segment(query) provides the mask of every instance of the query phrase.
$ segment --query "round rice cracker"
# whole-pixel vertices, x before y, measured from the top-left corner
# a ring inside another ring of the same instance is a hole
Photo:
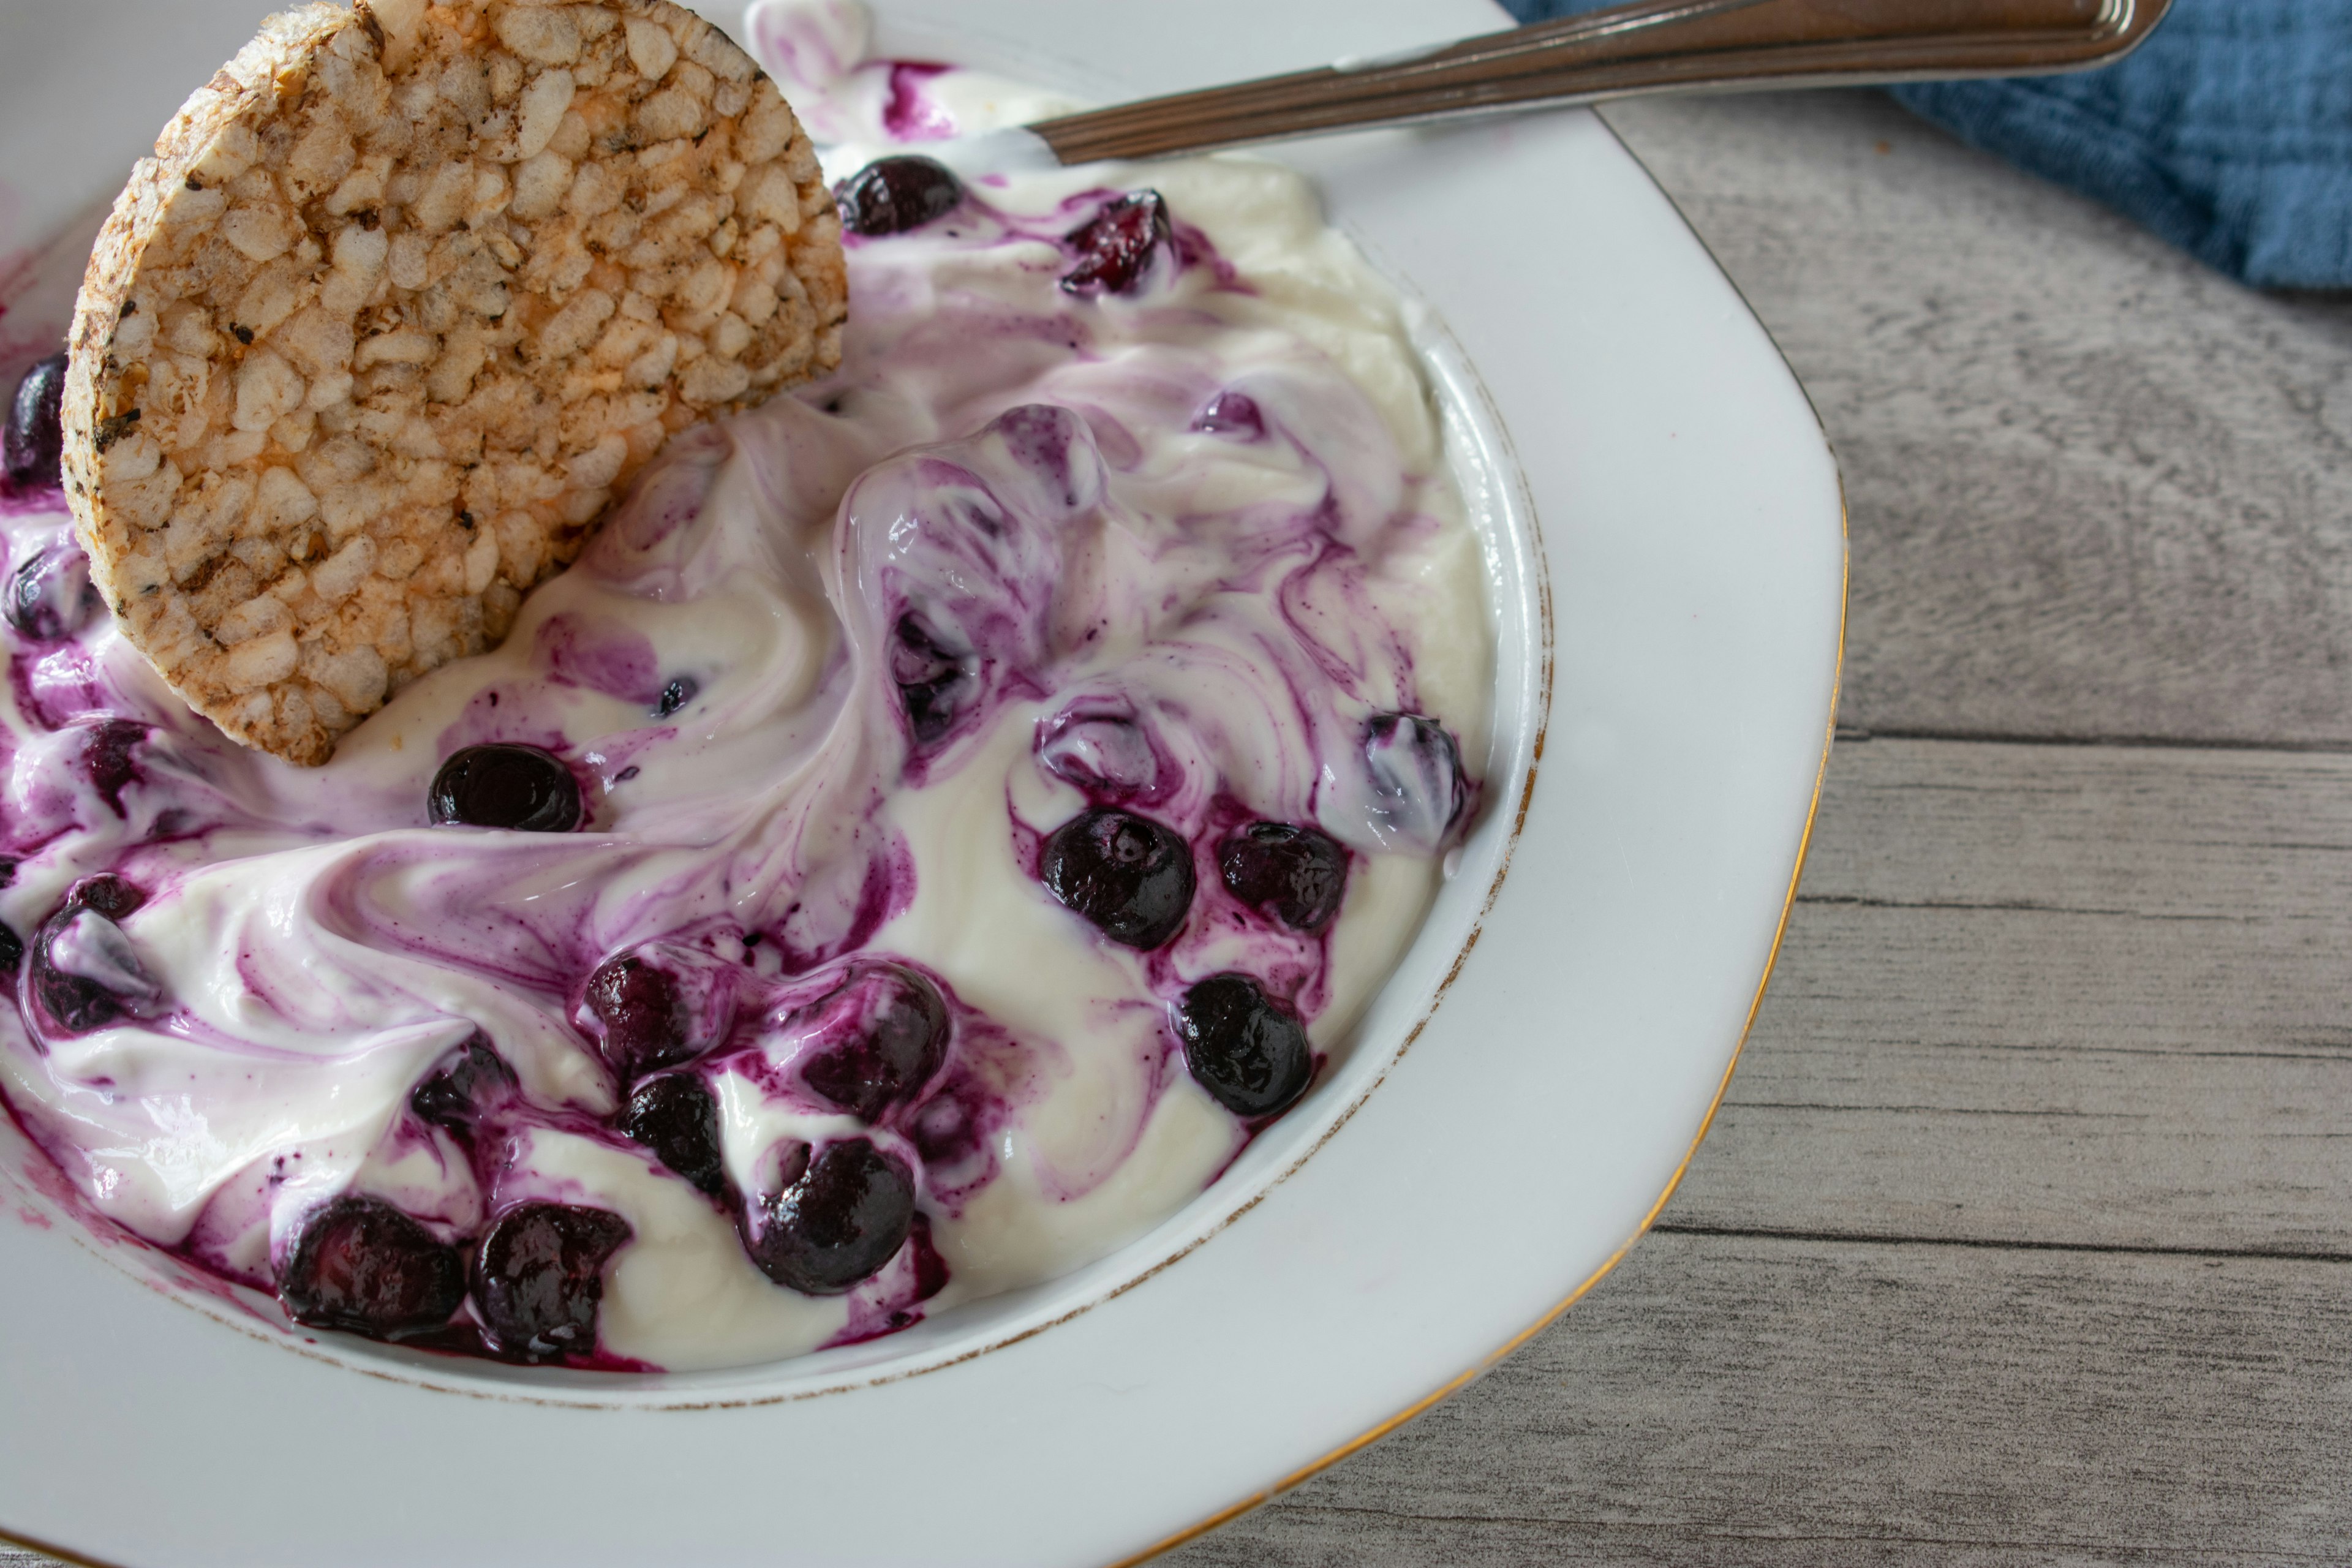
[[[64,409],[67,491],[96,580],[129,637],[186,700],[234,739],[306,765],[326,762],[338,739],[409,680],[502,637],[525,591],[573,559],[600,515],[672,433],[837,367],[847,296],[838,217],[809,141],[773,85],[725,36],[668,0],[605,0],[598,5],[365,0],[354,9],[315,4],[279,16],[185,104],[134,172],[96,247],[77,309]]]

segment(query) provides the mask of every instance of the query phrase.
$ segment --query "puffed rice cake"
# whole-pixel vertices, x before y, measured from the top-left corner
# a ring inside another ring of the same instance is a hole
[[[280,15],[185,104],[134,172],[96,247],[75,315],[64,407],[67,493],[98,584],[128,636],[184,699],[236,740],[309,765],[407,681],[502,637],[525,591],[573,559],[601,513],[672,432],[837,366],[847,297],[838,216],[808,139],[773,85],[725,36],[668,0],[536,5],[523,0],[364,0],[353,8],[315,4]]]

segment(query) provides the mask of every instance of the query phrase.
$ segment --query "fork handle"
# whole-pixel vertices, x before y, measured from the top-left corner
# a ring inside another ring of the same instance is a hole
[[[1143,158],[1371,126],[1468,116],[1539,104],[1583,103],[1616,97],[2063,72],[2105,63],[2134,48],[2168,9],[2169,0],[1641,0],[1632,4],[1370,62],[1335,66],[1056,118],[1030,126],[1065,165],[1098,159]]]

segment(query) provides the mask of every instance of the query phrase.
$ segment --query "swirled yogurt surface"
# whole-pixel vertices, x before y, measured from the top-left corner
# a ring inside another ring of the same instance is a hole
[[[629,1236],[603,1263],[593,1339],[561,1347],[573,1364],[687,1368],[749,1363],[888,1331],[964,1301],[1055,1276],[1120,1246],[1202,1193],[1257,1130],[1190,1071],[1178,1011],[1202,981],[1239,974],[1303,1028],[1322,1072],[1416,931],[1475,802],[1492,679],[1485,572],[1396,297],[1320,218],[1311,189],[1273,163],[1222,159],[989,178],[948,214],[904,233],[848,241],[853,308],[839,375],[674,444],[571,571],[532,595],[502,647],[410,685],[315,771],[239,750],[180,705],[80,592],[70,531],[53,496],[6,501],[11,679],[0,699],[0,918],[16,940],[16,1007],[0,1010],[0,1086],[13,1112],[98,1215],[231,1282],[277,1291],[316,1215],[357,1194],[400,1211],[479,1270],[487,1226],[541,1202],[617,1214]],[[822,137],[836,178],[907,142],[1031,118],[1044,98],[968,72],[860,63],[856,14],[837,6],[758,7],[750,38]],[[918,1213],[904,1246],[848,1289],[796,1289],[754,1261],[767,1202],[835,1146],[859,1140],[911,1178]],[[1056,833],[1092,811],[1141,819],[1181,841],[1194,887],[1173,936],[1148,948],[1118,939],[1050,884]],[[541,748],[572,775],[585,819],[570,833],[434,826],[427,800],[445,761],[491,742]],[[826,1053],[867,1025],[845,998],[876,972],[919,976],[945,1006],[944,1053],[864,1100],[825,1078]],[[1257,826],[1320,834],[1345,859],[1337,919],[1296,923],[1229,883],[1227,851]],[[652,1064],[688,1078],[716,1109],[721,1169],[691,1181],[624,1128],[633,1072]],[[684,1060],[633,1061],[597,1013],[590,978],[631,953],[667,977]],[[1126,288],[1066,288],[1085,247],[1070,237],[1147,187],[1169,220]],[[425,1343],[484,1347],[474,1299]]]

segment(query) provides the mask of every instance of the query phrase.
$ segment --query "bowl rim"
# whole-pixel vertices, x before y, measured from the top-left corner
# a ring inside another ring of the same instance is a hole
[[[1278,1172],[1248,1184],[1245,1199],[1210,1204],[1205,1229],[1196,1223],[1171,1250],[1155,1244],[1149,1265],[1130,1261],[1113,1288],[1091,1291],[1080,1306],[1015,1333],[1001,1335],[968,1353],[923,1359],[917,1364],[893,1368],[890,1358],[875,1364],[872,1375],[848,1374],[824,1387],[726,1400],[661,1399],[660,1409],[728,1408],[797,1402],[920,1376],[1023,1342],[1119,1297],[1162,1271],[1247,1214],[1328,1145],[1339,1128],[1350,1122],[1408,1051],[1447,997],[1502,890],[1521,837],[1552,717],[1554,639],[1549,559],[1540,527],[1535,524],[1531,483],[1515,458],[1501,470],[1517,489],[1528,514],[1527,543],[1530,551],[1540,606],[1540,695],[1535,708],[1534,754],[1507,801],[1496,801],[1493,821],[1508,809],[1511,820],[1493,875],[1436,990],[1418,999],[1418,1015],[1393,1048],[1379,1052],[1380,1067],[1335,1110],[1311,1140],[1281,1161]],[[1613,1268],[1654,1221],[1685,1175],[1720,1106],[1771,977],[1790,919],[1818,812],[1834,726],[1849,606],[1850,558],[1845,544],[1845,500],[1842,479],[1838,483],[1840,577],[1837,597],[1836,657],[1832,659],[1827,709],[1829,715],[1802,826],[1763,970],[1753,990],[1745,1018],[1696,1130],[1662,1189],[1628,1237],[1570,1291],[1531,1323],[1444,1383],[1305,1465],[1139,1552],[1116,1560],[1121,1565],[1145,1561],[1220,1524],[1383,1436],[1495,1364],[1567,1310]],[[513,1387],[496,1390],[449,1386],[340,1354],[330,1354],[263,1324],[236,1322],[173,1291],[172,1299],[262,1339],[343,1368],[429,1390],[533,1404],[643,1407],[646,1402],[544,1398]],[[1507,454],[1510,436],[1492,398],[1461,355],[1473,406],[1483,406]],[[108,1563],[0,1527],[0,1540],[105,1568]],[[1683,228],[1727,284],[1730,280],[1700,237],[1678,214]],[[1144,1252],[1150,1234],[1117,1249],[1104,1264]],[[1191,1203],[1170,1225],[1176,1224],[1219,1193],[1220,1182]],[[1641,162],[1602,121],[1607,136],[1638,167]],[[1818,414],[1807,396],[1806,405],[1825,447]],[[1795,376],[1777,344],[1771,345],[1793,384]],[[99,1239],[75,1234],[76,1242],[96,1248]],[[1505,674],[1498,662],[1496,679],[1499,697]],[[1406,287],[1391,270],[1391,282]]]

